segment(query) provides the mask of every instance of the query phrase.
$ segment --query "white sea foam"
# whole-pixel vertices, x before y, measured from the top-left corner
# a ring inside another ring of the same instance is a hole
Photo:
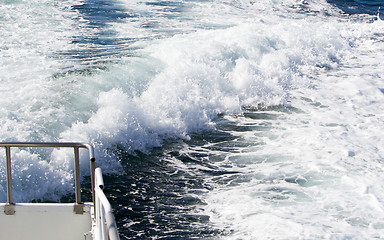
[[[145,77],[131,74],[139,71],[129,68],[139,66],[134,59],[128,59],[123,68],[118,66],[112,70],[118,73],[112,80],[119,83],[120,88],[113,88],[109,81],[101,82],[109,90],[100,92],[95,113],[85,122],[80,121],[75,123],[68,129],[60,134],[59,139],[91,142],[104,149],[119,144],[129,151],[139,150],[145,152],[156,146],[161,146],[162,140],[169,138],[188,138],[189,133],[211,128],[214,120],[219,113],[240,113],[242,106],[259,104],[274,105],[285,103],[290,90],[309,86],[311,82],[309,74],[319,67],[337,65],[336,61],[349,49],[348,41],[330,24],[323,29],[330,37],[325,39],[320,35],[306,29],[314,24],[301,19],[299,24],[270,26],[263,23],[246,23],[224,30],[199,31],[153,42],[141,50],[142,58],[137,60],[141,62],[139,73],[146,73]],[[100,81],[110,78],[107,73],[91,78]],[[154,61],[158,70],[147,73],[153,66]],[[124,78],[128,78],[129,84],[124,84]],[[94,80],[88,79],[90,85],[94,84]],[[137,93],[132,93],[132,88],[138,89]],[[300,30],[302,37],[297,37]],[[133,84],[145,81],[139,85]]]
[[[286,114],[278,120],[272,121],[274,125],[269,133],[262,138],[263,146],[249,153],[232,154],[225,164],[232,164],[234,169],[239,168],[250,180],[242,183],[217,186],[216,190],[207,194],[207,211],[213,221],[230,232],[228,239],[294,239],[298,238],[309,239],[382,238],[384,234],[383,221],[383,189],[380,183],[384,180],[382,175],[383,145],[383,107],[384,96],[382,90],[382,46],[375,36],[381,36],[383,29],[382,20],[372,24],[360,23],[349,28],[342,24],[337,28],[356,34],[356,49],[339,63],[343,66],[316,75],[315,88],[302,88],[290,91],[292,104],[305,112],[298,114]],[[254,142],[260,141],[259,137],[251,136]],[[252,142],[244,137],[246,142]]]

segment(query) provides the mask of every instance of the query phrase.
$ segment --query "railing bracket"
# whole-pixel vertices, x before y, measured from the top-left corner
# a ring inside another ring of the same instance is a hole
[[[83,204],[79,204],[75,203],[74,208],[74,212],[77,214],[83,214],[84,212],[84,206]]]
[[[4,207],[4,213],[7,215],[14,215],[15,213],[15,204],[11,203],[12,204],[7,203]]]

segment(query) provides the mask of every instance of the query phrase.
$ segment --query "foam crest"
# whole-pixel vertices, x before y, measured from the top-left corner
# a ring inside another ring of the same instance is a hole
[[[75,123],[67,130],[60,134],[60,139],[90,142],[104,148],[110,148],[117,145],[121,145],[130,152],[138,151],[147,152],[154,147],[161,146],[163,140],[169,138],[187,138],[191,132],[198,132],[213,127],[212,121],[221,113],[239,113],[243,105],[276,105],[286,103],[290,90],[309,86],[311,82],[311,74],[324,68],[336,67],[344,52],[349,50],[349,44],[345,37],[341,35],[333,24],[314,23],[302,20],[281,24],[269,20],[269,22],[246,23],[224,30],[210,30],[175,36],[171,38],[153,41],[146,46],[139,42],[137,44],[143,57],[130,59],[123,67],[112,68],[118,76],[114,81],[119,83],[120,89],[113,88],[109,83],[111,79],[107,73],[95,77],[110,91],[100,91],[95,113],[88,120]],[[144,78],[135,70],[126,66],[140,67],[139,73],[145,73]],[[326,37],[314,30],[314,25],[321,28]],[[147,71],[155,64],[157,71]],[[131,84],[141,82],[145,84]]]
[[[292,89],[306,87],[310,84],[309,75],[324,66],[333,67],[341,57],[342,52],[348,50],[349,46],[346,40],[330,24],[323,28],[331,37],[327,38],[307,30],[307,26],[315,24],[304,21],[290,24],[265,25],[265,23],[246,23],[224,30],[200,31],[153,42],[142,50],[143,57],[149,61],[156,62],[158,70],[147,76],[146,86],[132,96],[132,85],[121,85],[120,89],[113,88],[108,91],[99,93],[97,111],[85,122],[74,123],[72,127],[60,135],[60,139],[90,142],[108,147],[120,144],[131,152],[136,150],[146,152],[156,146],[160,146],[163,140],[169,138],[187,138],[189,133],[212,128],[212,122],[219,113],[239,113],[242,106],[262,104],[269,105],[285,104],[287,93]],[[139,82],[140,76],[128,74],[129,82]],[[132,71],[129,69],[119,69],[119,71]],[[153,64],[143,64],[144,68]],[[302,33],[299,38],[297,32]]]

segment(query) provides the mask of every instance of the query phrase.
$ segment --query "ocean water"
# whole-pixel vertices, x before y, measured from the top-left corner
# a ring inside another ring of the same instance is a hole
[[[179,0],[175,1],[137,0],[0,0],[0,141],[78,141],[90,143],[96,147],[97,164],[105,174],[106,192],[113,206],[120,234],[123,239],[384,239],[384,36],[384,1],[342,0]],[[14,201],[65,201],[73,199],[73,168],[70,153],[63,150],[15,149],[13,153]],[[5,159],[0,164],[0,201],[6,202]],[[86,153],[82,153],[81,170],[85,183],[89,177]],[[88,186],[84,185],[84,197],[89,199]]]

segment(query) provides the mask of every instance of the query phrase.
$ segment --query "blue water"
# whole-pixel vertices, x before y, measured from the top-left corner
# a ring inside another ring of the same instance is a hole
[[[96,148],[97,164],[105,174],[106,192],[113,206],[122,239],[363,239],[384,238],[384,188],[383,183],[384,137],[384,81],[384,26],[383,17],[384,1],[291,0],[287,1],[271,0],[256,1],[238,0],[187,1],[41,0],[1,1],[0,6],[0,141],[81,141],[93,144]],[[15,201],[67,201],[73,198],[73,170],[70,153],[60,150],[50,152],[34,149],[20,149],[13,153],[13,180]],[[0,201],[6,201],[4,161],[0,161]],[[81,161],[82,176],[87,181],[89,165],[85,156]],[[84,197],[89,198],[89,186],[84,185]]]
[[[360,0],[352,1],[347,1],[329,0],[328,2],[335,5],[336,6],[341,9],[344,13],[351,14],[364,14],[377,15],[378,13],[382,14],[383,8],[383,2],[381,1],[358,1]],[[382,18],[381,15],[380,18]]]

